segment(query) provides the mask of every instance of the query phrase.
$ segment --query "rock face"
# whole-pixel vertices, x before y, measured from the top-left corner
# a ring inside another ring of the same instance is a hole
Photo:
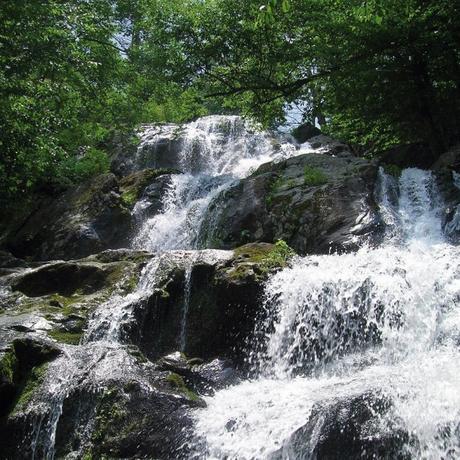
[[[146,300],[138,303],[133,309],[134,321],[126,326],[125,333],[128,341],[137,345],[148,358],[155,359],[162,355],[181,348],[188,356],[197,356],[206,360],[218,358],[230,358],[242,365],[244,355],[245,340],[252,331],[263,291],[263,281],[271,271],[281,267],[286,263],[285,254],[281,254],[275,245],[261,243],[245,245],[234,252],[210,251],[202,251],[197,255],[192,253],[180,252],[172,256],[164,255],[157,273],[159,280],[153,294]]]
[[[401,145],[388,149],[380,154],[380,161],[382,164],[395,165],[399,168],[418,167],[416,168],[426,169],[430,168],[437,158],[437,156],[433,153],[428,145],[421,143],[414,143],[412,144]]]
[[[137,223],[136,216],[131,212],[136,202],[146,194],[144,212],[147,216],[158,212],[161,208],[161,199],[169,184],[171,170],[156,170],[149,169],[126,176],[119,180],[112,174],[99,176],[88,182],[70,190],[55,199],[48,198],[41,201],[32,213],[17,222],[13,222],[6,228],[0,241],[1,245],[17,257],[38,260],[69,259],[85,257],[107,249],[128,247]]]
[[[64,400],[51,401],[51,412],[44,412],[46,393],[42,393],[42,388],[46,389],[55,373],[61,367],[65,376],[65,362],[60,358],[41,369],[34,386],[30,386],[28,400],[22,398],[8,418],[0,420],[1,437],[0,442],[2,456],[13,459],[30,458],[46,458],[53,452],[56,458],[72,457],[84,458],[187,458],[188,450],[184,443],[192,423],[190,410],[203,406],[203,401],[189,389],[179,375],[172,372],[159,370],[153,364],[132,356],[122,349],[114,351],[109,361],[108,353],[93,346],[92,350],[82,350],[87,366],[86,372],[77,374],[66,390],[67,394]],[[46,431],[53,427],[53,408],[61,412],[55,428],[55,446],[50,446]],[[110,369],[115,362],[119,365],[119,369]],[[32,398],[36,404],[29,404]]]
[[[65,259],[83,257],[107,248],[125,246],[130,230],[130,213],[121,200],[116,177],[111,174],[106,174],[67,192],[56,200],[46,199],[40,207],[16,228],[11,229],[3,244],[17,257],[31,257],[38,260]]]
[[[125,307],[132,312],[123,321],[121,343],[112,344],[102,341],[85,342],[80,340],[94,311],[112,296],[129,294],[136,286],[141,270],[156,259],[143,251],[111,250],[79,260],[43,264],[34,268],[21,268],[2,279],[2,305],[4,310],[0,318],[0,392],[1,400],[0,429],[1,435],[0,450],[9,459],[50,456],[49,430],[55,429],[54,455],[58,458],[89,455],[98,458],[190,458],[193,422],[192,411],[205,405],[199,395],[209,395],[226,386],[238,382],[241,375],[234,365],[242,365],[245,338],[253,330],[264,282],[270,272],[285,265],[291,253],[287,247],[255,242],[231,251],[173,251],[160,256],[153,290],[140,300],[135,296]],[[62,395],[51,390],[59,377]],[[174,350],[182,348],[192,359]]]
[[[382,396],[366,393],[355,397],[347,397],[333,401],[327,401],[314,407],[307,424],[297,430],[277,453],[270,457],[271,460],[281,460],[287,452],[294,458],[319,458],[323,459],[362,458],[388,458],[407,459],[411,458],[409,454],[404,452],[404,444],[409,440],[409,435],[403,430],[388,426],[387,436],[382,437],[381,430],[376,429],[381,423],[378,418],[391,411],[391,402]]]
[[[124,149],[120,150],[113,160],[111,168],[118,176],[125,176],[137,171],[145,169],[180,169],[180,155],[184,140],[183,137],[183,129],[180,125],[168,124],[145,125],[140,133],[140,143],[135,152]]]
[[[376,167],[365,160],[354,158],[341,158],[320,154],[305,154],[277,163],[269,163],[262,166],[252,175],[221,194],[210,207],[205,238],[208,246],[219,248],[232,248],[250,241],[272,241],[283,239],[300,254],[313,253],[324,253],[354,249],[365,240],[370,240],[377,234],[378,220],[373,194],[377,171]]]

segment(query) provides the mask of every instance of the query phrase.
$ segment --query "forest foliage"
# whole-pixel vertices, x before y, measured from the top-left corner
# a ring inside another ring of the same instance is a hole
[[[252,117],[268,128],[283,124],[288,107],[298,107],[304,121],[319,122],[324,131],[373,153],[399,143],[422,142],[438,154],[460,139],[460,5],[450,0],[71,0],[3,0],[0,9],[0,199],[5,203],[40,189],[55,191],[108,169],[111,142],[120,133],[130,133],[138,124],[164,121],[183,122],[204,114],[232,112]]]

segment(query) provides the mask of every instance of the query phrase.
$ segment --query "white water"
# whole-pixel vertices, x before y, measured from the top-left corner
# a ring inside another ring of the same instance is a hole
[[[306,257],[294,259],[292,266],[272,276],[266,286],[265,315],[255,331],[258,342],[249,358],[259,377],[219,392],[206,400],[208,407],[197,414],[197,432],[205,442],[205,448],[196,457],[236,459],[266,459],[276,452],[277,458],[293,459],[314,457],[322,426],[321,418],[316,421],[316,430],[304,443],[303,453],[296,452],[290,442],[292,434],[307,423],[314,407],[326,407],[333,402],[369,393],[384,395],[392,402],[391,410],[381,415],[376,414],[376,421],[361,428],[362,439],[378,439],[397,427],[406,432],[416,441],[404,446],[405,452],[412,458],[458,458],[460,454],[460,307],[460,250],[445,242],[441,229],[440,209],[434,184],[430,173],[414,169],[404,170],[399,182],[399,200],[390,198],[395,185],[388,176],[382,176],[381,211],[388,224],[387,242],[377,249],[364,248],[353,254]]]
[[[221,192],[232,185],[235,181],[250,174],[262,164],[271,161],[278,161],[301,153],[293,144],[285,141],[279,142],[267,134],[250,128],[239,116],[208,116],[184,126],[182,134],[182,148],[178,168],[183,174],[173,175],[164,203],[162,212],[144,222],[134,242],[135,247],[152,251],[178,249],[196,249],[200,244],[200,232],[209,204]],[[142,142],[155,142],[159,133],[152,136],[147,129],[142,138]]]
[[[258,377],[220,391],[207,399],[208,408],[198,411],[196,418],[196,433],[204,442],[204,448],[196,453],[196,458],[265,459],[277,451],[280,458],[295,459],[299,457],[290,443],[292,433],[307,423],[315,407],[373,392],[383,394],[392,401],[392,409],[378,418],[378,422],[362,428],[362,436],[377,438],[398,426],[419,441],[406,447],[412,457],[433,459],[460,457],[458,426],[460,419],[460,312],[459,249],[445,242],[441,229],[440,204],[430,174],[411,168],[404,171],[399,184],[382,174],[379,199],[387,230],[385,244],[376,249],[363,248],[355,254],[295,258],[291,267],[271,277],[266,287],[265,314],[254,333],[258,340],[248,358]],[[229,256],[223,251],[192,252],[200,245],[200,230],[209,204],[220,192],[264,162],[304,153],[288,143],[274,148],[271,137],[247,129],[238,117],[208,117],[186,126],[180,165],[183,174],[173,175],[161,213],[142,223],[133,246],[159,253],[144,269],[137,290],[127,296],[116,295],[95,311],[81,346],[67,347],[68,355],[53,362],[45,384],[47,391],[42,402],[51,417],[37,422],[35,443],[45,458],[54,458],[54,441],[64,398],[84,381],[98,391],[110,377],[120,379],[130,374],[150,391],[148,379],[140,375],[133,358],[121,344],[120,326],[131,319],[132,305],[151,294],[162,257],[183,259],[185,270],[197,256],[215,260]],[[179,348],[186,347],[187,299],[184,303]],[[303,459],[314,454],[319,434],[315,432],[306,442]],[[151,128],[144,132],[142,143],[156,143],[159,130]],[[171,126],[160,130],[173,132],[177,129]],[[190,288],[191,269],[187,274]]]
[[[121,332],[123,325],[133,320],[132,307],[150,296],[158,280],[159,267],[170,260],[174,263],[183,265],[186,273],[186,292],[178,346],[182,351],[185,347],[192,264],[200,260],[208,263],[224,260],[232,254],[226,251],[212,250],[194,251],[199,245],[200,228],[209,204],[220,192],[238,179],[248,175],[260,165],[268,161],[279,160],[301,153],[292,143],[283,142],[274,145],[275,140],[267,134],[251,129],[238,117],[211,116],[183,126],[181,134],[183,141],[178,168],[183,173],[173,175],[166,195],[163,199],[163,209],[161,213],[145,221],[140,220],[145,204],[141,199],[133,209],[140,219],[139,231],[133,242],[135,248],[151,251],[156,254],[142,271],[136,290],[128,295],[115,294],[94,311],[80,346],[65,346],[66,354],[51,363],[43,387],[43,396],[33,403],[35,412],[39,414],[33,428],[31,443],[32,458],[55,458],[55,438],[65,399],[84,383],[96,392],[103,388],[106,381],[112,377],[116,379],[131,378],[144,386],[147,392],[153,390],[135,365],[135,359],[127,351]],[[146,127],[141,135],[140,152],[146,143],[154,146],[159,139],[177,135],[177,126],[166,125],[158,127]]]

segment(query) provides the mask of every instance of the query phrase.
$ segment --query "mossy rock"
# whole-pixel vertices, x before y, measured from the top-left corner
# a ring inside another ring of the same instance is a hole
[[[0,416],[5,415],[13,411],[15,412],[23,410],[28,404],[37,390],[41,385],[45,377],[48,363],[57,357],[62,351],[49,341],[36,339],[29,337],[13,340],[8,351],[4,352],[0,358]]]
[[[234,252],[235,257],[230,266],[221,270],[221,275],[225,277],[230,281],[232,280],[236,281],[249,277],[253,277],[257,280],[262,280],[266,278],[271,271],[285,267],[289,259],[296,254],[284,241],[280,240],[274,244],[262,243],[250,243],[235,249]]]
[[[135,203],[139,200],[145,188],[150,184],[158,177],[168,174],[177,174],[181,172],[177,170],[165,168],[155,169],[148,168],[140,171],[137,171],[127,176],[123,177],[120,181],[120,187],[122,200],[124,204],[130,208],[134,207]]]

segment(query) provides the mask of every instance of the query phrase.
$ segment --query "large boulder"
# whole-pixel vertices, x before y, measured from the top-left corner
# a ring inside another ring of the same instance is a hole
[[[442,204],[442,223],[444,232],[447,237],[452,243],[456,244],[460,243],[460,174],[455,171],[455,170],[444,167],[434,170],[437,186],[442,198],[440,201]]]
[[[118,182],[114,174],[106,174],[98,177],[75,188],[69,190],[56,199],[46,198],[37,210],[28,216],[26,220],[10,227],[8,232],[3,241],[3,245],[16,256],[21,258],[28,257],[39,260],[66,259],[84,257],[108,248],[124,247],[128,242],[128,237],[131,231],[131,219],[130,212],[123,203],[119,190]]]
[[[292,129],[292,134],[299,143],[303,143],[313,137],[321,134],[321,130],[314,126],[313,124],[307,122],[297,126],[293,131]]]
[[[433,164],[431,168],[436,171],[445,169],[455,171],[460,173],[460,144],[457,144],[441,155]]]
[[[9,412],[12,406],[19,402],[21,395],[24,399],[29,387],[38,379],[40,367],[46,363],[53,360],[61,353],[61,349],[52,341],[42,338],[25,336],[25,337],[14,339],[8,347],[3,346],[0,350],[0,418]]]
[[[146,361],[141,355],[135,357],[128,349],[95,343],[84,347],[41,368],[39,376],[32,382],[28,381],[27,397],[22,396],[15,408],[7,417],[0,420],[0,448],[3,456],[10,459],[35,458],[128,458],[187,458],[187,448],[184,444],[192,424],[191,409],[204,406],[203,400],[186,385],[182,377],[174,372],[158,370],[155,365]]]
[[[377,175],[377,167],[366,160],[352,157],[340,158],[323,154],[305,154],[277,163],[268,163],[262,166],[253,174],[225,191],[211,204],[205,224],[204,239],[208,247],[223,248],[232,248],[248,242],[259,241],[272,242],[282,238],[299,253],[325,253],[355,249],[364,241],[370,241],[377,234],[379,223],[374,196],[374,187]]]
[[[412,457],[404,449],[409,439],[409,434],[397,426],[397,420],[391,421],[391,401],[384,396],[370,392],[359,395],[349,396],[327,400],[315,405],[306,424],[294,432],[279,451],[270,456],[270,460],[280,460],[284,458],[318,458],[331,460],[336,459],[357,459],[378,458],[407,460]]]
[[[156,286],[149,297],[133,305],[133,317],[131,322],[124,325],[124,336],[126,341],[137,345],[149,359],[154,359],[179,349],[190,356],[195,356],[208,360],[218,358],[230,358],[238,364],[243,364],[246,339],[254,329],[256,317],[262,301],[263,283],[270,272],[284,266],[290,253],[283,248],[270,244],[260,243],[247,245],[232,251],[215,251],[205,250],[197,253],[181,251],[163,255],[156,273]]]
[[[180,154],[183,144],[183,128],[179,125],[158,123],[153,125],[144,125],[138,134],[139,138],[139,142],[137,146],[130,149],[119,149],[114,156],[112,161],[111,170],[119,176],[124,176],[136,171],[149,168],[156,169],[167,168],[180,169]]]
[[[9,349],[14,340],[29,336],[37,338],[49,338],[58,343],[78,344],[87,326],[89,317],[96,307],[104,303],[112,296],[129,294],[136,288],[140,274],[151,255],[142,251],[120,250],[111,250],[80,260],[51,263],[32,269],[26,269],[0,278],[0,349]]]
[[[162,198],[170,183],[170,174],[178,171],[145,169],[119,179],[113,174],[101,175],[77,187],[71,189],[56,198],[43,198],[29,214],[13,221],[3,229],[3,234],[0,238],[0,245],[16,257],[29,258],[40,261],[58,259],[66,260],[85,257],[107,249],[128,247],[137,225],[137,216],[133,209],[138,200],[145,197],[143,214],[152,215],[160,211]],[[10,265],[15,261],[4,261]]]

